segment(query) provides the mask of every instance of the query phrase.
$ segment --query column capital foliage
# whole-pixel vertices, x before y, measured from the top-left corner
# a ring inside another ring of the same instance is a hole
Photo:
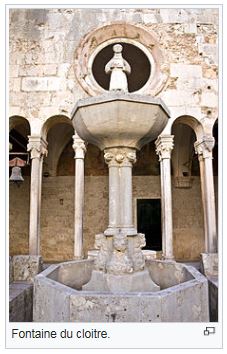
[[[194,143],[195,152],[199,157],[206,158],[212,158],[212,151],[214,147],[215,143],[215,140],[213,136],[204,136],[203,138],[199,140]]]
[[[104,158],[106,163],[110,166],[122,167],[126,166],[131,167],[136,161],[136,150],[132,148],[125,148],[121,147],[123,148],[109,148],[104,150]]]
[[[75,154],[74,158],[77,159],[77,158],[84,159],[86,151],[87,151],[86,146],[86,144],[84,140],[80,138],[76,133],[74,136],[73,134],[73,144],[72,146],[74,150]]]
[[[163,159],[170,159],[171,157],[171,152],[174,146],[173,139],[174,141],[174,136],[172,135],[160,135],[155,142],[156,148],[156,152],[159,157],[159,161],[161,161]]]
[[[48,153],[47,146],[47,142],[40,136],[29,136],[29,141],[27,145],[27,151],[30,152],[31,156],[31,159],[35,158],[39,158],[43,156],[47,156],[47,151]]]

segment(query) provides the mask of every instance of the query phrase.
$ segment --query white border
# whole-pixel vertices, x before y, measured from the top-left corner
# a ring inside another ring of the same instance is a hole
[[[11,1],[5,1],[0,3],[0,14],[2,46],[8,54],[7,41],[4,40],[7,33],[7,28],[5,31],[5,5],[9,5],[12,8],[25,8],[29,7],[36,8],[56,8],[76,7],[85,8],[100,8],[98,7],[107,8],[143,8],[148,7],[151,5],[150,1],[144,1],[140,4],[136,1],[130,1],[130,4],[124,4],[120,1],[116,1],[112,4],[107,5],[105,1],[100,0],[99,4],[95,4],[90,0],[75,4],[75,1],[68,0],[66,5],[59,1],[48,1],[49,5],[42,2],[31,5],[31,1],[24,0],[22,5],[18,0]],[[162,323],[160,331],[156,332],[156,328],[158,329],[159,325],[155,324],[151,325],[149,323],[149,331],[147,334],[151,341],[158,339],[165,348],[170,348],[169,338],[172,334],[171,341],[176,334],[185,349],[188,341],[188,348],[196,347],[198,332],[198,327],[206,325],[204,324],[171,324],[171,331],[167,324]],[[174,1],[174,4],[167,0],[165,1],[159,1],[159,4],[152,4],[152,8],[217,8],[218,6],[220,13],[220,28],[222,28],[222,9],[221,5],[225,5],[224,1],[215,3],[215,1],[210,2],[201,0],[199,5],[197,1],[191,1],[190,4],[182,4],[182,1]],[[3,117],[7,116],[7,106],[1,105],[1,111],[0,130],[3,135],[1,139],[2,149],[5,153],[5,163],[7,160],[8,140],[4,133],[8,128],[8,123],[5,123]],[[219,51],[219,66],[220,70],[219,83],[219,107],[220,117],[222,117],[223,105],[224,103],[222,97],[222,86],[227,84],[222,81],[222,59],[224,54],[222,52],[222,47],[220,44]],[[219,177],[220,186],[219,189],[219,209],[220,213],[219,218],[219,233],[222,234],[222,227],[224,221],[221,214],[223,201],[223,195],[226,196],[226,188],[224,184],[222,189],[223,179],[225,182],[225,177],[222,177],[220,172]],[[5,234],[8,235],[8,209],[5,210],[5,204],[3,198],[1,198],[1,210],[6,219],[5,224]],[[8,240],[5,244],[4,240],[0,246],[1,252],[0,256],[3,263],[3,269],[5,265],[3,261],[6,256],[5,251],[8,246]],[[217,348],[217,343],[213,343],[214,337],[205,337],[210,341],[208,346],[204,344],[203,348]],[[1,186],[5,185],[7,189],[8,181],[8,171],[5,176],[1,173]],[[5,313],[5,307],[4,290],[1,294],[3,298],[1,302],[2,308],[1,307],[2,321]],[[1,59],[1,77],[5,77],[5,66],[4,57],[2,54]],[[8,84],[1,80],[2,98],[5,94],[5,90],[8,90]],[[219,144],[222,148],[224,144],[223,137],[223,132],[219,130]],[[219,162],[222,167],[223,158],[222,149],[219,149]],[[119,331],[120,338],[122,337],[123,327],[119,325],[113,329]],[[4,349],[0,351],[5,351],[4,337],[1,331],[1,347]],[[219,238],[219,246],[226,245],[226,241]],[[220,30],[219,37],[219,43],[223,43],[223,35]],[[130,340],[133,345],[134,335],[133,330],[130,334]],[[8,192],[7,190],[5,195],[6,201],[6,205],[8,208]],[[27,329],[31,324],[17,324],[22,328],[27,325]],[[3,270],[2,272],[2,282],[5,283],[5,278]],[[57,328],[60,324],[56,323],[50,326]],[[144,326],[143,331],[147,331],[148,327],[145,323]],[[222,257],[220,257],[220,267],[222,270]],[[225,21],[223,22],[224,30],[227,22],[225,17]],[[138,324],[134,324],[137,328],[136,332],[138,337]],[[220,320],[222,320],[222,312],[220,308]],[[184,332],[182,328],[188,326],[187,330]],[[222,303],[222,296],[220,296],[220,306]],[[219,126],[225,128],[225,126],[219,123]],[[223,175],[225,175],[225,170],[223,165]],[[70,326],[75,326],[75,324],[66,324]],[[114,342],[112,348],[117,347]],[[34,344],[31,343],[31,348],[34,348]],[[20,348],[24,347],[20,342]],[[7,353],[15,351],[8,350]],[[216,350],[212,350],[212,352],[217,352]],[[225,14],[225,6],[223,9]],[[67,348],[65,344],[63,348]],[[192,351],[187,350],[187,353]],[[124,329],[128,332],[127,328]],[[47,348],[45,343],[45,348]]]

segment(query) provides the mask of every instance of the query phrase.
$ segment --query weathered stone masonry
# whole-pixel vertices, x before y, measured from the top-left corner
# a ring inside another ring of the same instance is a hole
[[[110,24],[124,23],[127,32],[127,24],[141,28],[149,33],[156,41],[158,50],[164,58],[160,70],[163,76],[163,85],[156,94],[170,109],[171,117],[163,134],[174,135],[174,144],[171,156],[172,223],[173,235],[172,253],[175,259],[194,260],[199,258],[200,253],[208,250],[209,230],[214,230],[215,222],[208,214],[215,204],[208,208],[201,192],[201,164],[208,165],[209,173],[204,178],[212,179],[212,164],[208,160],[201,162],[201,158],[207,159],[207,155],[202,157],[200,152],[194,153],[194,146],[202,146],[207,137],[213,137],[213,127],[217,119],[218,109],[217,81],[218,73],[218,52],[217,48],[218,20],[218,9],[27,9],[15,9],[10,11],[10,53],[9,57],[10,89],[10,126],[26,138],[30,136],[29,140],[30,146],[35,137],[42,141],[46,152],[41,152],[39,170],[42,174],[42,199],[37,194],[36,205],[40,211],[40,229],[34,231],[36,235],[40,234],[40,253],[46,261],[60,261],[74,258],[82,247],[77,245],[75,251],[74,232],[75,224],[74,185],[75,162],[72,137],[75,133],[70,120],[73,107],[78,100],[89,95],[76,77],[75,60],[84,38],[93,31],[97,31],[92,43],[94,47],[106,36],[97,30]],[[83,252],[86,257],[87,250],[94,248],[94,235],[108,227],[108,178],[105,164],[94,147],[88,145],[85,157],[85,179],[83,237]],[[24,184],[19,188],[10,185],[10,251],[12,255],[29,253],[29,224],[31,241],[30,176],[26,175]],[[159,163],[153,147],[152,153],[146,159],[138,158],[139,168],[133,177],[134,223],[136,222],[136,198],[161,198],[161,184],[159,172]],[[191,188],[177,188],[176,177],[184,185],[192,177]],[[181,139],[181,126],[186,126],[185,134],[190,138]],[[148,166],[155,163],[158,171],[147,171]],[[215,158],[212,147],[208,153]],[[100,164],[92,164],[95,158]],[[36,184],[40,194],[41,186]],[[212,223],[206,227],[206,220]],[[31,163],[33,169],[35,157]],[[216,251],[211,244],[211,251]],[[92,152],[89,158],[89,148]]]

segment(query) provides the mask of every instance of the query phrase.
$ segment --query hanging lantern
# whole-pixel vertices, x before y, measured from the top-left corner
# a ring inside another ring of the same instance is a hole
[[[26,165],[26,161],[23,160],[17,157],[9,161],[9,166],[13,168],[12,169],[11,175],[9,179],[9,181],[15,183],[19,186],[24,180],[23,176],[22,178],[21,167],[23,167]]]

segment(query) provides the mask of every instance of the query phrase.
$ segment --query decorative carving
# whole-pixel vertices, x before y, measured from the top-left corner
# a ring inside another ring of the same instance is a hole
[[[194,143],[195,153],[197,154],[199,158],[212,158],[212,151],[214,147],[215,141],[214,137],[212,136],[204,136],[203,139],[199,140]]]
[[[156,152],[159,157],[159,161],[161,161],[163,159],[170,159],[171,157],[171,152],[174,146],[173,140],[174,136],[172,135],[160,135],[155,142],[156,148]]]
[[[133,261],[134,271],[136,271],[143,270],[145,266],[145,260],[144,256],[142,252],[142,248],[146,246],[145,234],[139,233],[134,238],[134,249],[132,257]]]
[[[122,274],[128,273],[132,273],[133,271],[133,265],[131,261],[128,256],[128,243],[127,236],[120,232],[116,234],[115,233],[113,240],[113,249],[112,256],[110,260],[107,264],[106,268],[109,273],[117,275]]]
[[[110,79],[109,90],[112,91],[121,91],[128,92],[128,88],[127,75],[125,74],[130,74],[131,70],[130,66],[126,60],[122,57],[122,51],[123,47],[119,44],[115,44],[113,47],[114,55],[112,59],[106,64],[105,69],[106,74],[110,74]]]
[[[84,159],[86,151],[86,145],[84,141],[76,134],[74,135],[73,136],[73,144],[72,146],[75,152],[75,154],[74,158],[77,159]]]
[[[29,141],[27,145],[27,151],[30,152],[31,156],[31,159],[37,158],[41,158],[43,156],[47,156],[47,142],[43,140],[43,138],[39,136],[29,136]]]
[[[108,167],[115,166],[119,167],[123,166],[127,166],[132,167],[132,163],[133,165],[136,161],[136,152],[134,149],[130,148],[112,148],[104,150],[104,156],[105,162],[110,166]]]
[[[98,254],[95,260],[94,267],[97,270],[104,271],[105,273],[106,269],[106,264],[110,256],[110,252],[108,248],[106,236],[103,234],[97,234],[95,237],[95,248],[99,250]]]

